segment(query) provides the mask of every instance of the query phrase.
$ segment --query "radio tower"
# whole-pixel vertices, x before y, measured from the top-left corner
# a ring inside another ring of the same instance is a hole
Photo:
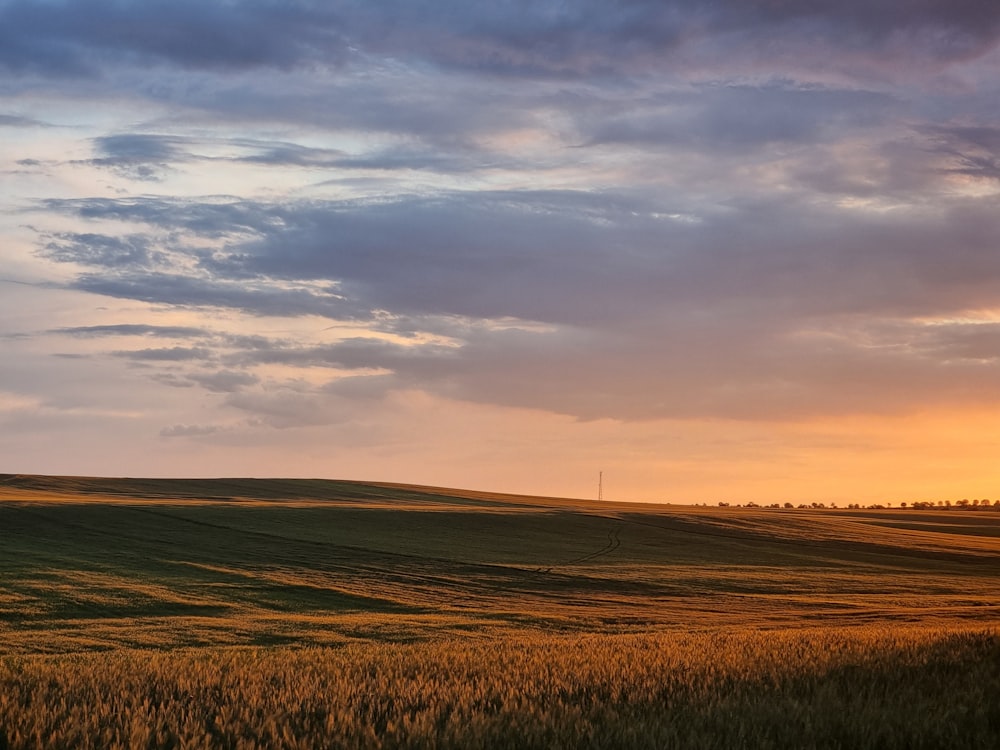
[[[598,500],[599,501],[603,501],[603,471],[600,471],[599,474]]]

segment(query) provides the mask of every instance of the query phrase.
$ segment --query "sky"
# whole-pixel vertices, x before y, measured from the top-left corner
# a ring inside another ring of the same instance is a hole
[[[576,497],[596,497],[600,471],[605,499],[674,502],[870,502],[1000,497],[1000,5],[994,0],[410,0],[0,0],[0,472],[123,476],[278,476],[377,480]]]

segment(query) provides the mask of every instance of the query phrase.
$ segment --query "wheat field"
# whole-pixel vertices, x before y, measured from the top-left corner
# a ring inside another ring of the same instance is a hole
[[[498,639],[443,640],[420,644],[352,644],[341,648],[209,649],[155,652],[128,650],[65,656],[29,656],[0,660],[0,746],[14,748],[662,748],[990,748],[1000,734],[1000,638],[996,631],[864,628],[808,631],[566,636],[523,635]]]
[[[608,748],[989,748],[1000,746],[1000,513],[976,510],[804,510],[621,505],[364,483],[280,480],[107,480],[4,476],[0,489],[0,748]]]

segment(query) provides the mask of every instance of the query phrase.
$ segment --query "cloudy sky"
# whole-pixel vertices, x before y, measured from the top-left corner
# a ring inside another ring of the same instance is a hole
[[[604,471],[606,498],[681,502],[954,499],[1000,496],[1000,5],[994,0],[383,0],[0,0],[0,472],[176,476],[310,476],[382,480],[588,497]]]

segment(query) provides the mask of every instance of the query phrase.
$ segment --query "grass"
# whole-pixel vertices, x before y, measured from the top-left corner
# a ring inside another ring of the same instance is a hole
[[[992,747],[1000,743],[996,696],[1000,691],[1000,514],[991,511],[803,510],[622,505],[392,485],[312,480],[99,480],[5,475],[0,487],[0,748],[59,747],[927,747]]]

